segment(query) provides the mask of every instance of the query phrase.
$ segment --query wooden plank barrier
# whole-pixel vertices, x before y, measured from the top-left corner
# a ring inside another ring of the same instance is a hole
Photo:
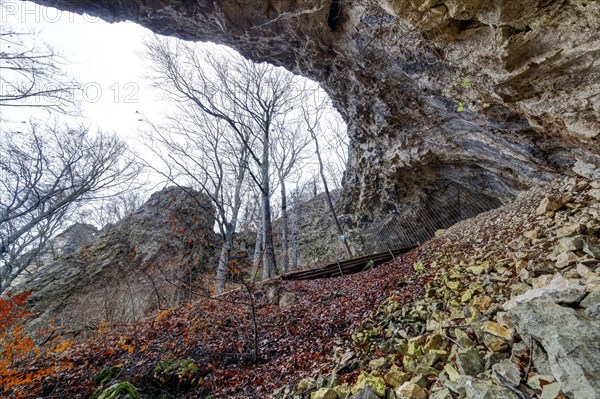
[[[409,252],[418,246],[416,245],[370,255],[367,255],[343,261],[336,261],[319,268],[304,270],[290,272],[282,276],[282,280],[307,280],[311,279],[336,277],[343,275],[357,273],[363,270],[371,262],[373,262],[372,266],[375,267],[391,260],[400,255]]]

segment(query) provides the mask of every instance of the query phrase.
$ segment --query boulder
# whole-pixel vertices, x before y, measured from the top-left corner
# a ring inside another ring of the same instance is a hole
[[[547,354],[551,371],[553,375],[560,384],[564,393],[570,397],[592,399],[600,399],[600,320],[591,320],[579,314],[573,309],[564,307],[552,302],[538,302],[530,301],[518,304],[509,311],[509,316],[515,321],[519,334],[532,336],[542,347]]]
[[[600,245],[591,243],[587,241],[585,241],[584,240],[582,249],[583,251],[596,259],[600,259]]]
[[[468,334],[463,331],[459,328],[458,328],[454,330],[454,332],[456,339],[459,343],[461,345],[464,347],[471,347],[475,345],[475,344],[472,339],[468,336]]]
[[[595,199],[600,201],[600,189],[593,189],[589,191],[588,194],[589,195]]]
[[[517,395],[508,389],[504,387],[496,385],[488,381],[483,380],[467,379],[465,382],[464,387],[466,394],[466,398],[473,399],[518,399]]]
[[[469,348],[465,349],[459,349],[456,353],[456,365],[460,374],[473,376],[478,374],[482,372],[484,368],[484,361],[478,350],[474,348]]]
[[[339,398],[337,393],[334,389],[328,388],[323,388],[311,393],[310,398],[311,399],[335,399]]]
[[[367,385],[362,388],[358,390],[354,394],[351,398],[352,399],[380,399],[385,393],[385,389],[383,395],[378,395],[375,391],[370,385]],[[353,390],[354,392],[354,387]]]
[[[482,332],[496,336],[508,341],[513,339],[512,338],[513,333],[512,329],[506,327],[494,322],[490,321],[485,321],[481,326]]]
[[[566,251],[559,254],[556,258],[556,264],[555,264],[558,269],[562,269],[568,266],[575,264],[579,259],[579,258],[574,252],[570,251]]]
[[[350,393],[350,388],[348,384],[349,383],[343,383],[345,384],[338,385],[333,388],[336,392],[337,393],[339,398],[345,398],[349,397]]]
[[[492,297],[485,295],[487,296],[479,296],[474,298],[472,302],[472,305],[482,312],[485,312],[494,302],[493,298],[490,298]]]
[[[584,162],[578,159],[573,166],[572,170],[579,175],[588,178],[597,178],[600,174],[600,170],[592,163]]]
[[[579,303],[579,306],[586,309],[600,303],[600,290],[595,291],[591,292]]]
[[[317,383],[315,379],[311,377],[309,377],[303,379],[299,381],[296,387],[295,391],[299,393],[309,390],[315,389],[317,387]]]
[[[510,358],[510,357],[509,353],[505,352],[496,352],[490,351],[492,352],[487,352],[484,357],[485,364],[484,369],[486,370],[490,370],[495,365],[501,362]]]
[[[527,386],[528,386],[533,389],[540,392],[542,391],[543,386],[547,385],[555,381],[554,377],[549,375],[544,375],[536,374],[536,375],[529,377],[527,381]]]
[[[501,385],[507,382],[514,386],[518,386],[521,380],[520,369],[510,360],[503,360],[492,366],[493,378],[495,381]]]
[[[359,375],[356,384],[352,387],[353,398],[361,391],[365,391],[366,388],[368,388],[378,396],[383,397],[385,394],[386,387],[384,379],[382,377],[372,374],[366,374],[364,373]],[[369,396],[360,396],[360,398],[366,398]],[[367,395],[366,393],[363,395]]]
[[[282,307],[287,307],[291,306],[297,302],[297,296],[293,293],[289,292],[285,292],[287,293],[282,294],[279,300],[279,306]]]
[[[494,352],[502,352],[508,348],[509,343],[512,343],[512,330],[492,321],[487,321],[482,324],[481,329],[482,334],[483,332],[483,342],[488,349]]]
[[[384,367],[386,363],[386,359],[385,357],[381,357],[381,358],[374,359],[370,361],[369,362],[369,368],[372,370],[376,370],[380,369]]]
[[[550,197],[550,196],[544,198],[540,203],[536,211],[536,215],[543,215],[549,212],[555,211],[559,209],[563,206],[562,198]]]
[[[398,399],[427,399],[427,394],[425,390],[415,383],[411,382],[405,382],[401,387],[396,390],[396,395]]]
[[[573,224],[561,227],[556,230],[556,237],[559,238],[566,237],[578,234],[584,230],[585,226],[579,223],[575,223],[577,224]]]
[[[556,248],[556,252],[561,253],[561,252],[574,251],[581,249],[583,246],[583,241],[581,236],[576,236],[572,237],[564,237],[560,239]]]
[[[449,389],[448,388],[444,388],[442,389],[434,392],[430,395],[429,399],[453,399],[453,397]]]
[[[600,320],[600,303],[596,303],[596,304],[589,307],[585,310],[584,314],[589,317],[598,320]]]
[[[410,380],[410,377],[408,373],[403,372],[399,370],[392,370],[385,374],[384,379],[387,385],[393,388],[398,388],[404,383]]]
[[[586,294],[586,289],[578,280],[569,280],[558,274],[556,274],[548,286],[543,288],[534,289],[515,297],[502,306],[506,310],[513,308],[518,304],[534,301],[545,302],[563,303],[567,304],[578,303]]]
[[[589,277],[589,275],[585,282],[586,290],[589,292],[600,290],[600,277]]]
[[[541,394],[540,399],[553,399],[557,398],[561,390],[560,384],[558,383],[551,383],[543,386]]]
[[[424,389],[426,389],[428,382],[427,378],[425,375],[419,374],[415,376],[408,382],[414,384]]]
[[[579,263],[576,268],[576,272],[578,276],[578,277],[585,278],[591,278],[599,276],[596,273],[592,272],[590,268],[581,263]]]
[[[437,333],[430,335],[426,340],[424,347],[423,345],[423,350],[424,352],[428,352],[432,350],[436,350],[441,349],[444,345],[445,344],[444,339],[442,335],[438,333]]]
[[[553,275],[549,274],[544,274],[531,280],[531,283],[534,289],[543,288],[547,287],[551,282],[554,277]]]

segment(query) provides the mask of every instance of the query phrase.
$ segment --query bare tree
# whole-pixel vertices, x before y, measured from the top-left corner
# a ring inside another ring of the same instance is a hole
[[[0,142],[0,294],[8,289],[13,281],[22,274],[36,257],[43,246],[62,228],[64,223],[73,218],[73,214],[82,204],[117,193],[135,178],[139,171],[132,159],[126,156],[127,146],[115,136],[101,133],[93,134],[86,129],[41,128],[33,124],[28,132],[14,132]]]
[[[299,227],[298,223],[301,216],[300,212],[301,204],[308,199],[306,195],[308,189],[312,182],[309,180],[304,182],[304,183],[293,188],[290,194],[290,201],[291,209],[290,216],[291,248],[291,270],[297,269],[298,265],[298,239]]]
[[[41,42],[38,35],[32,32],[17,31],[4,21],[0,26],[0,107],[36,107],[64,113],[74,110],[74,97],[80,85],[67,78],[63,71],[64,61],[48,44]]]
[[[248,168],[250,176],[260,190],[264,253],[263,262],[263,279],[272,277],[276,270],[270,198],[272,184],[271,177],[271,146],[269,145],[277,119],[288,113],[297,106],[300,99],[299,91],[294,90],[296,79],[290,72],[265,64],[256,64],[232,53],[226,56],[206,54],[199,54],[192,45],[180,43],[173,45],[167,40],[157,39],[146,44],[147,58],[151,61],[154,72],[153,78],[156,85],[170,92],[170,97],[176,101],[193,103],[205,113],[226,123],[245,145],[250,159],[257,169]]]
[[[333,118],[329,117],[325,122],[325,128],[328,134],[320,136],[320,142],[323,143],[323,150],[327,155],[326,157],[328,161],[324,166],[328,176],[328,181],[332,183],[337,191],[342,188],[342,180],[348,158],[349,141],[346,126],[341,120],[341,118],[338,114],[338,118]],[[331,112],[325,112],[328,116],[335,115]]]
[[[273,163],[276,170],[280,188],[281,214],[281,252],[282,252],[280,269],[282,273],[286,273],[289,269],[290,265],[289,254],[289,233],[290,229],[287,202],[286,181],[298,167],[302,166],[307,159],[307,155],[306,151],[311,141],[311,137],[307,135],[301,119],[299,120],[290,122],[286,121],[278,126],[277,132],[272,143]],[[293,268],[297,267],[297,262],[293,262]]]
[[[145,193],[140,190],[131,190],[109,198],[103,198],[90,204],[87,208],[80,211],[78,218],[81,223],[90,223],[101,228],[114,224],[134,213],[145,201]]]
[[[314,108],[304,107],[303,112],[307,127],[315,145],[315,154],[316,154],[319,167],[319,174],[322,181],[327,203],[329,208],[337,230],[339,238],[343,245],[349,258],[353,256],[347,240],[347,238],[338,219],[334,204],[329,190],[319,137],[318,130],[322,121],[324,112],[328,106],[326,102],[316,99]]]
[[[230,255],[233,248],[243,198],[243,189],[247,182],[247,172],[249,157],[249,152],[244,142],[250,143],[252,138],[247,135],[243,140],[221,119],[215,118],[199,110],[194,103],[181,103],[177,113],[169,118],[167,123],[159,126],[147,121],[151,129],[144,134],[148,148],[162,161],[169,172],[159,172],[171,182],[183,181],[196,187],[209,196],[216,210],[215,216],[218,228],[223,240],[216,276],[216,291],[218,295],[224,292]],[[156,170],[157,166],[151,166]]]

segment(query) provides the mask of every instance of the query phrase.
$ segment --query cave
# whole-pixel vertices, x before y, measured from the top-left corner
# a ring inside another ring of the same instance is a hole
[[[387,1],[351,2],[314,0],[301,2],[282,0],[273,8],[270,0],[237,2],[200,0],[194,3],[177,0],[115,2],[106,0],[91,3],[83,0],[35,0],[39,4],[96,16],[111,22],[132,20],[156,32],[189,40],[210,41],[232,47],[256,62],[269,62],[318,81],[329,94],[348,125],[351,147],[341,202],[348,228],[359,227],[364,220],[383,223],[390,214],[416,215],[442,205],[435,201],[452,195],[449,188],[487,199],[490,207],[513,200],[522,191],[560,176],[577,174],[599,179],[600,87],[600,63],[596,63],[600,41],[600,3],[530,1],[502,2],[448,0],[418,7],[412,2]]]

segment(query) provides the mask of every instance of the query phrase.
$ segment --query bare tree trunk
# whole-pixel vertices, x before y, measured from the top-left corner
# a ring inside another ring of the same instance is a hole
[[[327,201],[328,205],[336,226],[340,239],[342,242],[349,258],[353,256],[350,248],[348,244],[342,228],[337,217],[337,214],[334,207],[328,187],[325,174],[319,146],[317,137],[314,131],[311,130],[311,134],[315,142],[316,152],[319,164],[319,170],[321,178],[323,183]]]
[[[282,224],[282,237],[281,248],[282,252],[281,267],[281,273],[283,274],[287,272],[289,268],[289,255],[288,251],[289,247],[288,242],[288,235],[289,227],[287,209],[287,201],[286,194],[285,179],[280,179],[281,189],[281,208],[282,214],[281,218]]]
[[[224,223],[225,229],[225,241],[223,245],[217,270],[217,294],[221,294],[224,292],[230,254],[234,244],[234,238],[237,227],[239,212],[242,203],[241,194],[242,187],[245,179],[245,166],[247,159],[247,151],[243,150],[242,155],[241,169],[239,171],[237,178],[234,194],[234,203],[232,207],[232,212],[230,221]]]
[[[271,216],[270,197],[270,185],[269,164],[270,160],[269,135],[270,128],[268,124],[264,127],[263,136],[263,148],[261,164],[261,192],[263,239],[264,248],[263,265],[263,279],[267,279],[274,276],[276,267]]]
[[[253,276],[256,276],[258,272],[262,258],[263,250],[262,252],[263,243],[262,238],[263,238],[262,215],[262,209],[260,204],[259,206],[259,218],[257,224],[256,236],[254,252],[253,259]]]
[[[263,279],[267,279],[274,276],[276,266],[273,239],[273,235],[271,219],[270,201],[268,192],[263,192],[262,199],[262,211],[263,237],[262,237],[264,245],[263,266]]]
[[[216,280],[216,290],[218,295],[222,294],[225,288],[226,278],[227,271],[230,253],[232,247],[233,241],[233,232],[227,231],[225,242],[223,244],[220,255],[217,269]]]
[[[291,215],[291,270],[296,270],[298,265],[297,248],[297,216],[295,208]]]

